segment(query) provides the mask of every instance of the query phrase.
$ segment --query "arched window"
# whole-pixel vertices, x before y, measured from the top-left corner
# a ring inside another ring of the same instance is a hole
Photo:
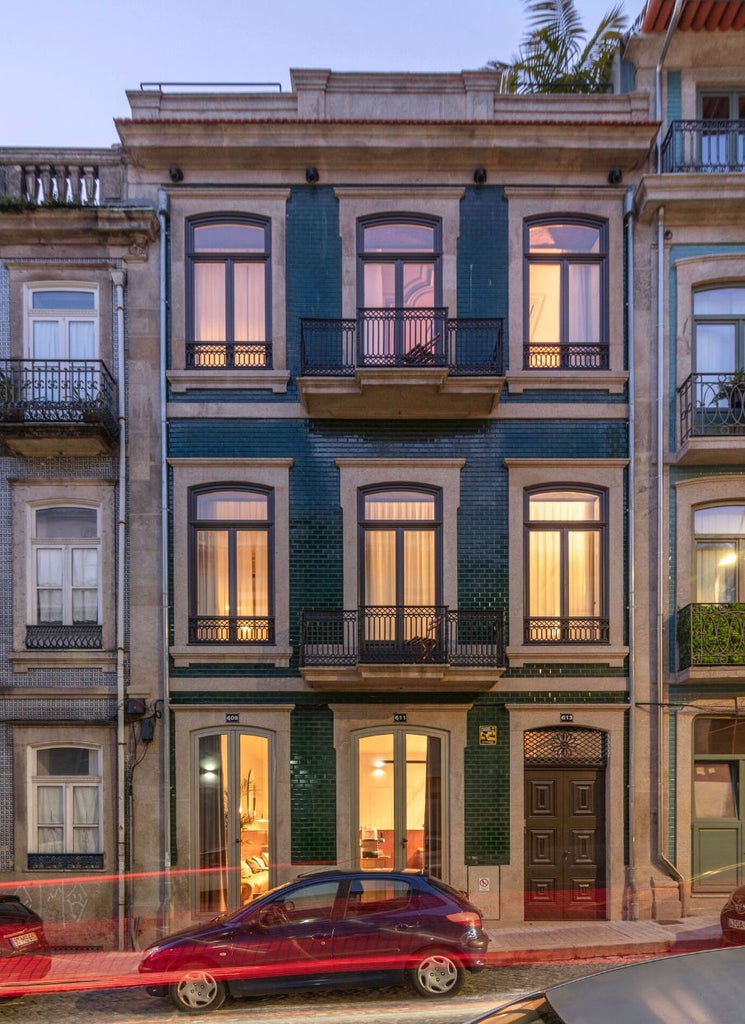
[[[607,583],[606,575],[607,549],[606,493],[567,488],[528,491],[526,495],[525,552],[527,598],[524,643],[589,643],[608,642]]]
[[[272,366],[269,322],[270,272],[270,228],[267,220],[212,217],[204,220],[189,222],[187,226],[187,253],[190,338],[186,341],[187,368],[239,368]]]
[[[701,603],[733,603],[745,600],[745,503],[696,509],[694,513],[694,522],[696,557],[696,602]]]
[[[70,744],[63,746],[42,746],[29,750],[29,766],[32,808],[29,817],[29,867],[99,867],[102,851],[102,782],[101,749]]]
[[[607,225],[598,222],[564,219],[558,221],[542,219],[525,223],[525,322],[528,328],[528,341],[525,354],[525,368],[604,369],[608,367],[609,336],[608,313]]]
[[[191,608],[189,642],[228,643],[274,643],[273,592],[273,494],[271,490],[226,488],[192,490],[190,503],[191,577]]]
[[[697,372],[711,374],[729,374],[745,369],[745,285],[734,285],[697,290],[693,296],[693,306],[695,330],[695,362]]]

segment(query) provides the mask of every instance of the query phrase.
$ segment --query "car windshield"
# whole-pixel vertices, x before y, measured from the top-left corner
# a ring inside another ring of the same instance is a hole
[[[555,1012],[543,994],[539,994],[519,1000],[478,1019],[486,1024],[565,1024],[564,1019]]]

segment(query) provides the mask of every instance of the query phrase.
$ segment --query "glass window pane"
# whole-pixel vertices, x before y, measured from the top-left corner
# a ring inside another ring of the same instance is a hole
[[[694,815],[698,818],[734,818],[737,814],[737,800],[735,776],[735,765],[730,763],[697,762],[694,771]]]
[[[194,341],[217,342],[226,341],[226,302],[225,265],[221,263],[195,263],[193,268],[194,276]]]
[[[55,538],[96,537],[98,532],[97,525],[97,510],[88,508],[66,507],[55,507],[36,510],[36,527],[35,536],[40,539]]]
[[[366,494],[364,500],[364,513],[365,519],[374,521],[383,520],[399,521],[412,520],[435,520],[435,495],[412,491],[390,491],[385,493]]]
[[[403,308],[432,308],[435,303],[434,278],[434,263],[406,262],[403,267]]]
[[[435,533],[431,530],[405,530],[403,536],[404,579],[403,598],[404,605],[408,607],[434,606],[435,602]],[[419,621],[420,615],[407,619],[411,636],[427,636],[431,628],[430,617],[428,612],[424,621]]]
[[[559,617],[561,613],[561,536],[559,532],[541,530],[530,532],[528,547],[529,571],[529,603],[528,616],[533,617]]]
[[[232,340],[249,342],[266,340],[266,315],[265,268],[264,263],[237,263],[234,268],[234,332]]]
[[[392,867],[385,854],[386,850],[390,849],[394,826],[394,780],[393,761],[394,739],[392,732],[377,735],[360,737],[358,744],[358,766],[359,788],[358,795],[359,817],[359,846],[360,864],[361,868]]]
[[[364,228],[363,251],[367,253],[376,252],[434,252],[434,226],[415,224],[400,223],[392,224],[369,225]]]
[[[728,287],[726,288],[715,288],[696,291],[693,298],[695,315],[745,316],[745,287]]]
[[[568,535],[568,615],[574,617],[595,617],[601,615],[600,537],[596,531],[585,531],[579,532],[571,531]]]
[[[736,328],[734,324],[720,323],[704,323],[698,322],[696,326],[696,368],[698,373],[733,373],[737,367],[736,340]]]
[[[724,754],[745,755],[745,719],[715,717],[711,718],[698,716],[694,724],[694,749],[696,754]]]
[[[242,491],[218,491],[198,495],[196,504],[197,518],[201,520],[220,521],[266,521],[268,517],[268,495],[256,492]]]
[[[534,521],[547,521],[551,522],[566,521],[599,521],[601,517],[601,500],[599,495],[594,495],[582,492],[566,491],[554,491],[529,495],[529,520]]]
[[[217,912],[227,909],[228,897],[228,851],[227,774],[228,734],[199,737],[198,758],[199,771],[197,797],[198,876],[198,905],[200,910]]]
[[[702,117],[704,120],[711,119],[728,119],[730,116],[730,98],[728,94],[722,94],[718,95],[707,95],[702,97]]]
[[[596,264],[575,264],[568,266],[568,296],[569,334],[567,339],[569,343],[598,343],[600,339],[600,267]]]
[[[698,541],[696,547],[696,601],[704,603],[730,603],[737,601],[737,578],[738,558],[736,545],[732,542],[710,542]]]
[[[228,562],[228,531],[199,531],[197,535],[197,616],[225,616],[230,614]]]
[[[228,253],[247,252],[254,252],[263,253],[266,249],[266,232],[264,226],[236,223],[218,223],[194,227],[194,250],[200,252],[224,252]]]
[[[72,553],[72,587],[97,587],[98,581],[98,551],[94,548],[73,548]]]
[[[560,280],[560,264],[541,264],[532,264],[529,269],[529,339],[531,343],[558,343],[561,339]]]
[[[239,755],[238,784],[233,788],[238,804],[237,812],[240,825],[241,904],[249,902],[258,887],[252,866],[257,864],[252,858],[260,857],[267,866],[269,862],[271,824],[269,818],[270,809],[269,772],[269,742],[265,737],[242,734],[239,738]]]
[[[266,531],[241,531],[236,535],[237,585],[237,616],[267,616],[269,612],[268,575],[268,535]],[[243,639],[250,638],[244,635]]]
[[[529,226],[529,250],[533,253],[580,253],[585,254],[600,253],[600,245],[601,233],[599,228],[585,225],[571,224],[542,224]]]
[[[72,620],[73,624],[96,624],[98,621],[98,594],[97,590],[89,589],[75,589],[72,594]]]
[[[69,343],[69,358],[78,360],[95,359],[96,355],[95,336],[95,322],[75,320],[68,323]]]
[[[712,535],[745,536],[745,505],[728,505],[726,506],[713,506],[696,510],[694,514],[695,533],[699,535]]]
[[[366,606],[392,606],[396,604],[396,535],[394,530],[381,531],[375,530],[367,530],[364,535],[365,555],[365,583],[364,602]],[[376,619],[374,628],[376,635],[370,635],[367,639],[392,639],[392,636],[377,635],[380,630],[386,631],[386,622],[392,630],[396,627],[392,619]],[[373,629],[373,623],[368,621],[368,628]]]
[[[364,308],[394,308],[396,304],[395,279],[395,266],[391,263],[380,264],[372,263],[365,263],[363,270],[364,298],[363,302]],[[376,332],[377,350],[380,346],[377,336],[381,329],[378,325]],[[375,328],[375,324],[370,324],[366,327],[371,331]]]
[[[73,747],[54,747],[37,750],[36,755],[36,775],[79,776],[97,774],[97,751]]]
[[[37,586],[42,588],[61,587],[63,581],[64,563],[63,550],[59,548],[36,548],[36,578]]]
[[[61,357],[61,345],[60,322],[55,320],[36,320],[32,322],[33,344],[33,359],[55,359]]]
[[[95,310],[95,295],[94,291],[70,290],[41,290],[32,292],[32,308],[42,310],[46,309],[53,310]]]

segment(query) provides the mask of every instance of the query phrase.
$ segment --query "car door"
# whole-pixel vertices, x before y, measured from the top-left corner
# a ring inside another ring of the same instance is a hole
[[[339,890],[340,881],[326,879],[297,884],[294,888],[282,890],[241,917],[225,957],[225,966],[230,969],[231,985],[234,992],[309,982],[331,969],[334,908]]]
[[[404,966],[405,955],[420,944],[420,912],[410,880],[369,873],[351,880],[344,908],[335,925],[333,941],[333,955],[336,971],[368,971],[398,969]]]

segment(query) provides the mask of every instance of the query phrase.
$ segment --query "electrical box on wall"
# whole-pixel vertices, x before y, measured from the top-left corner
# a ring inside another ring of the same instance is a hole
[[[146,703],[144,699],[136,698],[127,698],[124,703],[124,711],[126,715],[133,716],[144,715],[146,711]]]

